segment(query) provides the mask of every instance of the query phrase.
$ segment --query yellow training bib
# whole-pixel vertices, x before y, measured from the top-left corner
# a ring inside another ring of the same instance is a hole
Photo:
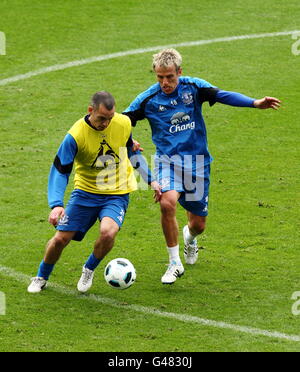
[[[108,194],[119,195],[129,193],[137,189],[137,183],[134,174],[133,168],[128,157],[126,144],[131,134],[131,124],[130,120],[127,116],[116,113],[108,126],[104,131],[99,131],[90,126],[83,118],[75,123],[68,133],[75,139],[78,149],[75,159],[75,189],[80,189],[84,191],[99,194]]]

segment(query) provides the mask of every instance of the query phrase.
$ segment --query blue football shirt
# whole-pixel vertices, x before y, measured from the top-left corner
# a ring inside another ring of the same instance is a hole
[[[172,94],[165,94],[161,89],[159,83],[156,83],[147,90],[139,95],[124,112],[131,118],[133,127],[137,120],[141,120],[147,118],[150,124],[152,132],[152,140],[156,147],[157,155],[166,155],[170,157],[177,155],[182,157],[185,155],[203,155],[205,160],[205,164],[209,164],[212,159],[208,149],[206,128],[202,114],[202,103],[208,100],[212,106],[216,101],[216,93],[218,89],[202,79],[187,77],[180,77],[178,86]]]
[[[218,102],[233,106],[246,107],[253,107],[254,99],[250,98],[239,93],[225,91],[221,90],[202,79],[190,77],[184,77],[180,76],[177,88],[171,94],[167,94],[162,91],[159,82],[153,85],[137,97],[124,112],[131,120],[133,127],[138,120],[148,119],[152,132],[152,140],[156,147],[156,153],[159,157],[163,155],[169,157],[178,156],[182,158],[187,155],[194,157],[200,154],[204,159],[204,165],[208,165],[212,160],[208,148],[206,128],[202,113],[202,106],[204,102],[209,102],[210,106]]]

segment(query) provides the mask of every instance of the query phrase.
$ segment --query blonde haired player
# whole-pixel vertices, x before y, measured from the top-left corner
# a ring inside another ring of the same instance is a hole
[[[195,264],[198,258],[197,236],[205,230],[208,211],[208,206],[211,156],[208,149],[206,128],[202,113],[202,105],[208,101],[211,107],[217,102],[233,106],[266,109],[270,108],[277,109],[280,105],[280,101],[272,97],[266,97],[256,100],[235,92],[230,92],[219,89],[202,79],[185,76],[182,76],[182,57],[176,49],[165,49],[153,56],[153,68],[158,82],[136,97],[124,113],[130,117],[133,127],[139,120],[148,119],[152,132],[152,140],[156,147],[156,166],[157,180],[163,187],[163,193],[160,200],[161,212],[161,221],[169,256],[169,267],[161,279],[163,284],[173,284],[184,272],[184,267],[180,259],[179,240],[179,230],[176,218],[176,206],[178,201],[187,212],[187,223],[183,230],[183,238],[185,246],[184,257],[187,264]],[[186,182],[187,179],[193,179],[193,182]]]

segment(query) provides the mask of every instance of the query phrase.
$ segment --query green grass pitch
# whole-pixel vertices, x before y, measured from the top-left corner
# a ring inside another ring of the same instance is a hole
[[[55,233],[48,223],[47,188],[48,173],[57,149],[65,134],[75,121],[85,114],[90,96],[99,89],[109,90],[117,99],[117,111],[122,112],[136,95],[155,81],[151,68],[151,52],[111,59],[48,73],[0,86],[0,188],[1,223],[0,228],[0,291],[6,295],[6,313],[0,315],[0,351],[242,351],[299,351],[300,342],[162,317],[142,310],[151,309],[291,335],[298,335],[300,318],[292,314],[292,293],[300,291],[299,224],[300,197],[299,170],[299,79],[300,57],[292,53],[293,38],[288,35],[177,48],[182,53],[184,74],[202,78],[223,89],[237,91],[256,98],[271,95],[281,99],[284,105],[278,112],[235,108],[218,104],[211,108],[207,105],[203,107],[213,161],[208,228],[199,240],[201,248],[199,261],[195,266],[186,268],[186,275],[170,287],[161,286],[160,279],[166,268],[167,258],[160,222],[159,206],[152,203],[152,191],[138,191],[133,194],[124,226],[118,236],[114,249],[97,270],[91,295],[77,296],[74,291],[84,262],[89,255],[98,232],[97,224],[81,243],[72,243],[64,252],[50,280],[65,290],[51,288],[36,296],[27,294],[28,277],[35,275],[47,241]],[[234,36],[300,30],[300,1],[209,1],[198,0],[165,2],[156,0],[147,2],[128,0],[95,1],[19,0],[2,0],[0,6],[0,31],[6,34],[6,55],[0,55],[0,80],[55,65],[86,58],[142,48]],[[104,283],[103,270],[109,259],[123,256],[131,260],[137,269],[137,282],[128,291],[115,291]],[[148,157],[153,153],[149,125],[143,120],[134,130],[134,137],[141,142]],[[181,229],[185,223],[185,212],[178,206],[178,218]],[[110,300],[106,303],[93,300],[91,296]],[[4,268],[8,268],[19,274],[10,276]],[[72,189],[71,179],[65,199]]]

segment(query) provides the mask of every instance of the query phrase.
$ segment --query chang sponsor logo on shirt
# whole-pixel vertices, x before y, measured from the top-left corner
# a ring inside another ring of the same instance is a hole
[[[173,134],[178,132],[195,129],[195,123],[194,121],[190,122],[191,118],[189,114],[183,112],[179,112],[172,116],[171,120],[171,124],[172,124],[169,130],[169,132]]]

